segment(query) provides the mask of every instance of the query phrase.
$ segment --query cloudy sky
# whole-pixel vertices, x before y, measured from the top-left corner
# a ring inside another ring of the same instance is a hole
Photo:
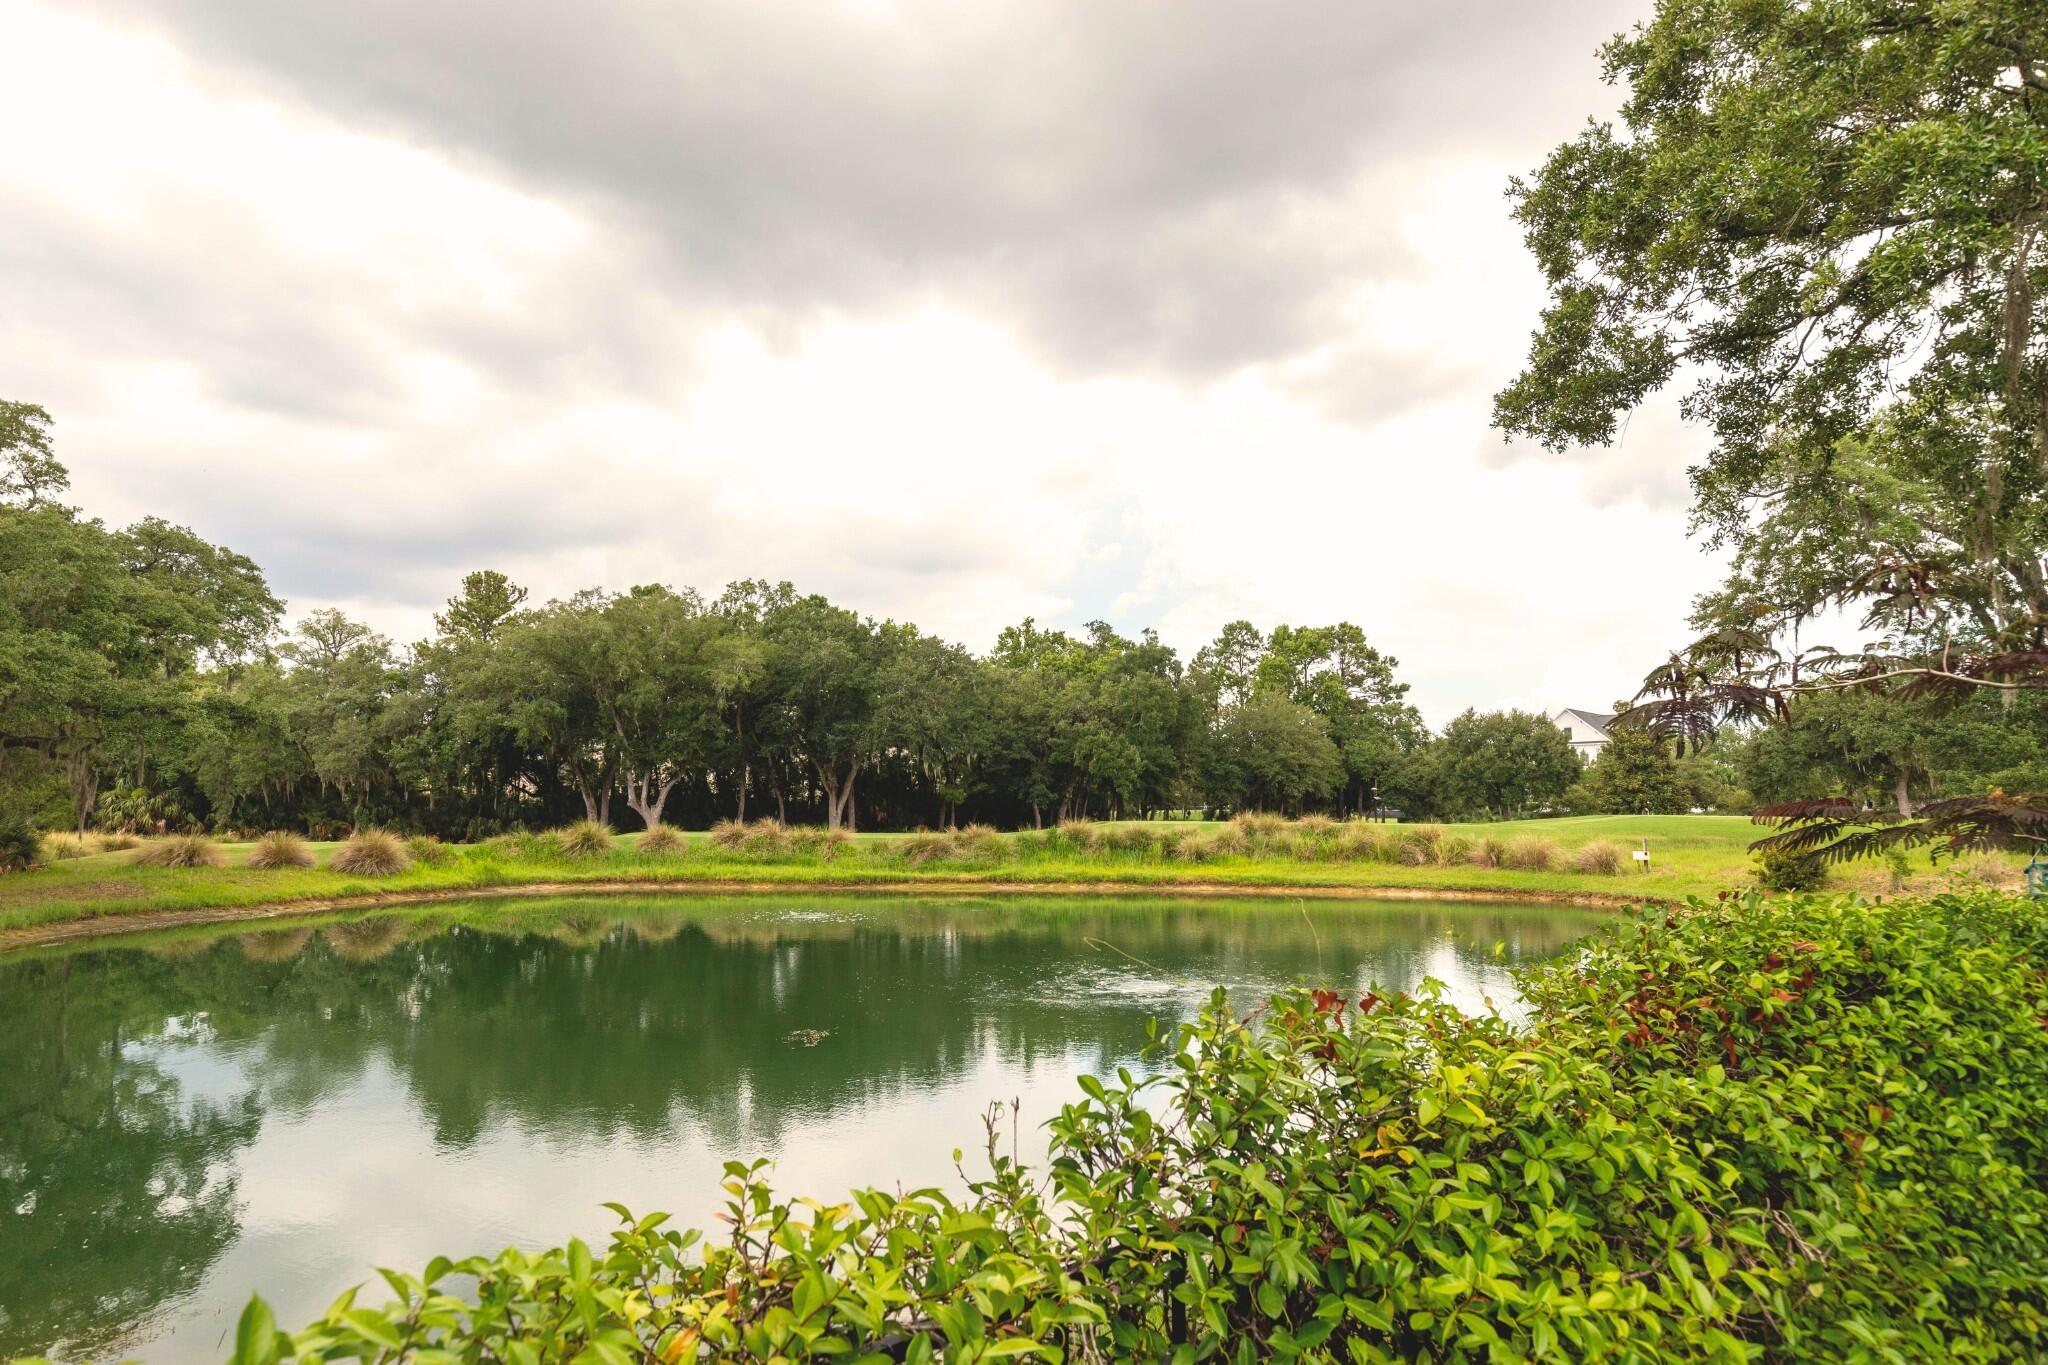
[[[1517,367],[1542,294],[1502,197],[1506,181],[1615,99],[1598,78],[1597,43],[1644,12],[1644,0],[1449,0],[1432,6],[1353,0],[586,0],[572,7],[402,0],[0,0],[9,64],[0,99],[0,395],[48,406],[81,504],[114,522],[156,511],[256,557],[295,611],[334,604],[407,641],[468,568],[499,567],[545,597],[583,587],[775,577],[985,649],[1005,622],[1106,620],[1193,649],[1225,621],[1357,622],[1401,663],[1433,722],[1469,705],[1606,706],[1674,642],[1713,564],[1685,539],[1685,470],[1703,443],[1664,407],[1641,413],[1617,447],[1551,458],[1488,430],[1489,397]]]

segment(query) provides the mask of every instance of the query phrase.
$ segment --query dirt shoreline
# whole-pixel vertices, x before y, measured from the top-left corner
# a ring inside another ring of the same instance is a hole
[[[184,926],[309,917],[343,911],[403,907],[451,901],[570,895],[745,895],[780,894],[997,896],[1004,895],[1107,895],[1227,898],[1513,902],[1613,909],[1626,905],[1660,903],[1659,898],[1590,893],[1451,888],[1330,885],[1273,886],[1217,882],[1001,882],[960,879],[922,879],[866,883],[734,880],[707,881],[557,881],[296,899],[264,904],[88,916],[0,931],[0,955],[20,949]]]

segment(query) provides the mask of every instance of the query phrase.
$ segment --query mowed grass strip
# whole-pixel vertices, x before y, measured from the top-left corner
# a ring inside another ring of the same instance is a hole
[[[769,824],[684,833],[674,849],[642,854],[639,834],[612,835],[608,848],[573,853],[551,835],[510,836],[473,845],[449,845],[444,859],[416,860],[405,872],[372,878],[331,868],[339,842],[309,842],[313,868],[250,868],[255,842],[222,842],[220,867],[155,868],[138,863],[141,848],[95,852],[0,877],[0,931],[97,916],[270,905],[397,893],[446,893],[525,884],[623,882],[684,887],[740,882],[855,889],[868,885],[1120,884],[1164,890],[1179,886],[1412,890],[1606,901],[1677,900],[1751,888],[1755,883],[1748,846],[1762,831],[1741,816],[1599,816],[1436,827],[1442,861],[1408,861],[1343,853],[1344,842],[1411,837],[1418,827],[1281,822],[1271,817],[1236,822],[1106,822],[1047,831],[861,834],[839,839]],[[2020,858],[1978,858],[1933,868],[1920,852],[1904,889],[1924,893],[1957,882],[2011,886],[2017,882]],[[1860,863],[1832,873],[1831,885],[1872,894],[1894,891],[1891,869]],[[1491,846],[1549,848],[1549,865],[1539,870],[1477,864]],[[1574,871],[1578,850],[1603,841],[1623,851],[1620,872]],[[1646,841],[1651,858],[1646,871],[1627,856]]]

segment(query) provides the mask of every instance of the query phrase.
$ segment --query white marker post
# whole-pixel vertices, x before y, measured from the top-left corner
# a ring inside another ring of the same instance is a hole
[[[1642,847],[1632,852],[1632,858],[1640,866],[1640,870],[1645,873],[1650,872],[1651,858],[1647,846],[1647,838],[1641,838]]]

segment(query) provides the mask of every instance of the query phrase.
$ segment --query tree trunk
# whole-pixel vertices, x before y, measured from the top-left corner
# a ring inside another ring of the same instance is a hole
[[[656,787],[652,776],[647,774],[628,774],[625,780],[625,793],[629,805],[642,820],[645,828],[651,829],[661,821],[666,802],[679,779],[674,777],[669,778]]]
[[[86,827],[86,822],[96,802],[97,790],[96,772],[87,753],[80,752],[71,756],[69,763],[69,780],[77,834],[82,840]]]
[[[1898,814],[1903,818],[1911,818],[1914,813],[1909,791],[1909,771],[1902,766],[1897,772],[1894,787],[1894,796]]]
[[[750,776],[750,764],[743,763],[737,786],[736,821],[744,824]]]

